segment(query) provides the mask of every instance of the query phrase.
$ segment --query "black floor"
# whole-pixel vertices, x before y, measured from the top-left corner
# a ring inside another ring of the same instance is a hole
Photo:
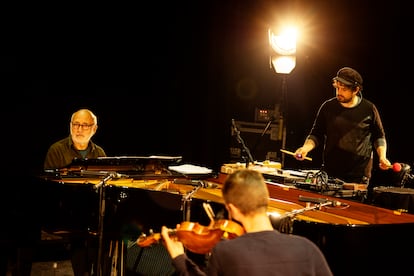
[[[35,247],[31,248],[18,249],[14,254],[10,254],[11,257],[8,261],[6,276],[52,276],[56,275],[63,276],[75,276],[74,269],[71,262],[72,254],[70,240],[58,236],[42,233],[42,240]],[[116,248],[122,248],[122,253],[115,253],[118,259],[118,264],[123,261],[123,274],[128,276],[151,275],[159,275],[172,276],[175,272],[168,253],[162,244],[156,244],[144,248],[140,247],[132,240],[125,241],[112,242],[111,252],[115,252],[115,243],[118,243]],[[107,259],[105,252],[102,264],[103,271],[110,271],[108,275],[112,275],[113,271],[111,267],[114,259]],[[116,271],[121,271],[119,267]],[[95,271],[90,274],[94,275]]]

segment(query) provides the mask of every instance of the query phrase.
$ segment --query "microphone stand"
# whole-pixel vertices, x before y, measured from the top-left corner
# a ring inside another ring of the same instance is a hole
[[[203,183],[202,181],[198,181],[198,183],[196,187],[190,192],[189,193],[182,197],[182,206],[181,206],[183,213],[183,220],[186,221],[190,221],[191,217],[191,203],[193,195],[201,188],[203,187]]]
[[[246,168],[248,168],[250,163],[253,163],[254,165],[254,160],[249,149],[246,145],[244,141],[240,135],[240,132],[237,127],[235,123],[234,119],[232,119],[232,123],[234,132],[235,132],[237,137],[237,141],[242,145],[243,149],[247,156],[246,161]]]
[[[324,206],[333,205],[336,203],[333,201],[327,201],[325,202],[321,202],[311,206],[310,205],[300,209],[294,209],[293,211],[286,213],[282,216],[281,217],[273,218],[271,215],[270,217],[273,227],[277,229],[282,233],[291,234],[293,233],[293,220],[296,216],[296,215],[312,210],[319,210]]]
[[[266,134],[267,130],[269,129],[271,125],[274,120],[273,116],[272,116],[267,123],[262,133],[258,138],[256,142],[256,143],[253,148],[253,152],[255,152],[256,149],[260,142],[262,137]]]
[[[99,210],[98,233],[98,239],[99,237],[98,245],[97,270],[97,274],[98,276],[102,276],[103,274],[102,264],[103,246],[104,223],[105,211],[105,205],[106,191],[105,193],[106,187],[106,182],[110,180],[116,176],[116,174],[114,173],[108,173],[99,183],[95,185],[95,189],[99,189]]]

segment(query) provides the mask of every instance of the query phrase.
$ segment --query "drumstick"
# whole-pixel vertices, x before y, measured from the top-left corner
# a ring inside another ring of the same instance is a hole
[[[293,152],[282,149],[279,150],[282,152],[293,156],[296,154]],[[306,160],[312,161],[312,158],[308,157],[303,158]]]

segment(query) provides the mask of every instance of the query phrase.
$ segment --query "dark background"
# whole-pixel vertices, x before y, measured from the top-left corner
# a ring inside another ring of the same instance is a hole
[[[388,157],[391,162],[412,163],[412,140],[410,136],[412,123],[412,56],[411,41],[412,27],[409,1],[319,0],[199,0],[195,1],[139,1],[129,5],[121,3],[63,3],[23,5],[1,8],[1,47],[0,64],[2,160],[2,197],[0,201],[1,218],[4,226],[0,233],[2,240],[11,240],[29,247],[39,232],[38,209],[47,193],[43,193],[32,177],[41,172],[46,151],[51,144],[69,134],[70,115],[79,108],[89,108],[98,115],[99,127],[93,140],[104,148],[109,156],[136,155],[182,155],[184,162],[208,167],[218,171],[221,165],[229,161],[229,147],[235,141],[231,134],[231,120],[254,121],[256,108],[271,109],[281,101],[282,76],[275,73],[269,66],[268,28],[278,25],[290,16],[298,25],[303,38],[298,41],[297,66],[287,77],[287,132],[286,149],[293,151],[303,143],[321,102],[335,95],[330,81],[340,67],[351,66],[358,70],[364,78],[364,97],[375,103],[381,113],[388,140]],[[296,168],[320,168],[320,151],[311,152],[314,161],[299,162],[288,156],[284,166]],[[257,141],[249,140],[248,147]]]
[[[409,136],[411,122],[409,78],[411,53],[405,33],[410,27],[404,25],[408,9],[399,1],[372,5],[371,1],[342,0],[288,1],[189,1],[141,4],[137,6],[109,5],[76,5],[29,6],[6,10],[4,45],[9,46],[0,60],[2,73],[4,159],[12,172],[40,171],[48,147],[54,142],[68,135],[70,115],[79,108],[90,108],[98,115],[99,128],[93,140],[104,148],[109,156],[132,155],[182,155],[184,162],[206,166],[218,171],[222,163],[229,162],[229,147],[234,138],[230,134],[231,119],[254,122],[255,108],[273,108],[281,99],[281,75],[276,74],[269,65],[268,29],[289,17],[298,24],[302,39],[298,42],[297,66],[287,78],[287,133],[286,149],[293,151],[302,144],[321,102],[335,94],[330,81],[340,67],[351,66],[358,70],[364,78],[364,96],[376,104],[381,113],[388,140],[388,156],[391,162],[412,163]],[[285,166],[294,168],[320,167],[318,151],[314,151],[314,162],[299,162],[287,156]]]

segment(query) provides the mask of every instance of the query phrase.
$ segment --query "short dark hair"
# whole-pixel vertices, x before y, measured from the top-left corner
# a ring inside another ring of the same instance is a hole
[[[269,192],[263,176],[260,172],[254,170],[244,169],[240,169],[229,175],[223,184],[222,191],[223,198],[226,204],[231,203],[237,207],[244,214],[254,213],[264,211],[266,212],[269,198]]]

